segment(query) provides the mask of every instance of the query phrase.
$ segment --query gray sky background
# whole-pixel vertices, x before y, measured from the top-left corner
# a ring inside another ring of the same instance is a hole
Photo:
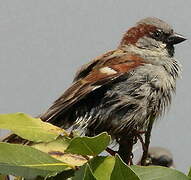
[[[0,0],[0,91],[0,113],[24,112],[35,116],[46,110],[55,99],[68,87],[71,82],[76,69],[93,58],[109,50],[116,48],[124,32],[138,20],[150,16],[158,17],[172,24],[176,31],[186,36],[190,40],[181,44],[176,46],[176,56],[183,65],[183,70],[182,79],[178,81],[176,97],[170,110],[161,120],[157,122],[152,134],[152,145],[165,147],[171,150],[175,159],[176,167],[182,171],[187,172],[191,164],[191,123],[190,119],[191,79],[190,41],[191,37],[191,1],[185,0],[140,0],[93,0],[59,0],[55,1],[51,0],[32,0],[34,1],[8,0],[4,1]]]

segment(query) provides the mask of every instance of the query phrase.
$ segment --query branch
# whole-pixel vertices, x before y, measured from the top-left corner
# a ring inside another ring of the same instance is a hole
[[[143,153],[141,161],[141,165],[145,166],[146,165],[146,161],[148,156],[148,152],[150,141],[151,133],[153,125],[154,119],[156,119],[152,116],[151,116],[149,121],[148,128],[145,134],[145,142],[143,150]]]

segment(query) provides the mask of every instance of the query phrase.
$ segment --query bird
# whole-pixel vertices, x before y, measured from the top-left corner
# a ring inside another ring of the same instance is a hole
[[[126,135],[134,129],[141,131],[146,129],[148,125],[151,115],[156,119],[163,114],[163,113],[171,103],[172,95],[175,91],[176,87],[176,81],[181,72],[181,66],[178,60],[174,59],[174,45],[182,42],[187,39],[179,34],[175,33],[171,26],[165,22],[155,17],[149,17],[139,21],[135,26],[131,28],[124,34],[118,47],[114,50],[108,52],[94,59],[88,63],[82,66],[75,76],[72,84],[53,104],[47,111],[40,116],[41,120],[67,128],[72,126],[75,128],[80,127],[89,136],[93,136],[105,131],[109,133],[113,137],[119,137],[125,133]]]
[[[66,129],[72,128],[72,130],[79,129],[87,136],[94,136],[106,131],[112,138],[118,140],[130,137],[135,131],[139,132],[147,130],[149,123],[153,118],[155,122],[166,110],[171,103],[172,96],[176,89],[176,80],[180,77],[181,71],[181,64],[174,57],[174,45],[178,44],[186,40],[184,36],[175,32],[169,24],[162,20],[155,17],[147,17],[137,22],[135,25],[125,32],[117,48],[101,55],[82,66],[77,72],[71,85],[52,105],[49,109],[40,115],[41,120]]]
[[[152,165],[162,166],[170,168],[175,168],[174,162],[173,160],[173,156],[171,152],[167,149],[162,147],[150,147],[148,153],[148,158],[149,156],[147,163],[147,165],[151,166]],[[142,164],[139,161],[138,165]]]

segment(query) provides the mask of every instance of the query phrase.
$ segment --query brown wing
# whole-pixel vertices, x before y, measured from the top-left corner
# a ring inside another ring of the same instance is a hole
[[[126,54],[128,53],[121,51],[123,50],[117,50],[108,53],[93,61],[87,65],[83,66],[82,68],[77,74],[75,78],[74,82],[70,88],[66,90],[64,94],[54,102],[52,106],[48,109],[48,111],[43,114],[42,114],[40,118],[45,121],[49,121],[52,122],[52,120],[56,120],[56,118],[73,105],[83,99],[87,95],[92,92],[99,88],[101,88],[107,84],[112,82],[116,79],[132,70],[137,67],[145,63],[143,61],[140,57],[134,55]]]
[[[88,63],[83,65],[76,73],[73,81],[74,82],[88,75],[97,64],[101,62],[99,61],[104,61],[104,60],[115,52],[116,51],[110,51],[106,53],[105,54],[94,59]]]

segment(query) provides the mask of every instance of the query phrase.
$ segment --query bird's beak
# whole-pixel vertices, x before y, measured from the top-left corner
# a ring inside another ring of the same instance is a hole
[[[174,45],[174,44],[178,44],[186,40],[187,40],[184,36],[177,33],[173,33],[173,34],[169,36],[167,41],[169,42],[167,43]]]

